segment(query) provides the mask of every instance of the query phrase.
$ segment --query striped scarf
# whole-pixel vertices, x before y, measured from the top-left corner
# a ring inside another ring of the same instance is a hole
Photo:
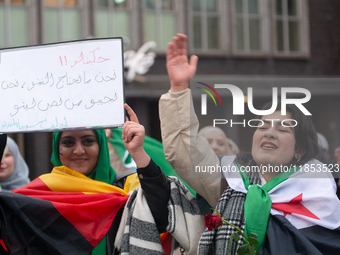
[[[221,230],[214,229],[210,231],[206,228],[199,242],[199,249],[198,254],[201,255],[214,255],[212,254],[226,255],[228,254],[235,255],[237,254],[237,250],[243,243],[243,238],[244,237],[240,236],[241,239],[237,242],[231,242],[232,247],[229,254],[228,252],[229,240],[231,236],[236,230],[231,226],[227,224],[223,224]],[[228,187],[223,193],[216,206],[215,209],[220,212],[221,216],[227,221],[231,223],[239,228],[244,232],[245,226],[244,205],[246,194],[234,190]],[[258,177],[257,173],[252,173],[248,173],[251,184],[259,184],[260,180]]]
[[[123,213],[120,226],[118,230],[115,242],[115,247],[120,250],[120,254],[129,255],[135,254],[142,255],[140,254],[157,255],[164,254],[160,236],[150,210],[143,194],[143,190],[139,187],[131,194]],[[168,205],[169,215],[168,214],[169,223],[166,230],[178,241],[185,250],[187,255],[197,255],[197,245],[200,237],[204,230],[204,222],[200,207],[197,201],[184,185],[175,177],[169,177],[170,181],[170,197]]]

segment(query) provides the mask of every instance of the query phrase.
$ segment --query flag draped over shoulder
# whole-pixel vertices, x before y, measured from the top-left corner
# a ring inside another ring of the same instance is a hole
[[[234,162],[235,157],[224,157],[222,160],[222,166],[232,166],[228,169],[237,169],[237,171],[228,171],[224,173],[228,183],[231,188],[237,191],[247,194],[244,207],[246,223],[245,232],[253,232],[260,235],[259,239],[264,228],[264,236],[260,242],[263,242],[262,247],[261,254],[340,254],[340,202],[336,195],[336,188],[334,180],[330,172],[326,169],[322,168],[323,164],[315,159],[308,162],[300,168],[293,168],[279,174],[274,178],[262,186],[254,184],[250,186],[243,168],[240,172],[240,166]]]
[[[1,235],[6,247],[11,254],[88,254],[101,240],[107,233],[117,213],[127,200],[128,196],[124,190],[100,181],[93,180],[80,173],[66,167],[62,166],[54,168],[52,172],[41,176],[22,188],[14,190],[13,193],[0,193],[1,221]]]
[[[180,178],[165,158],[164,152],[162,143],[148,136],[145,136],[145,140],[143,146],[143,147],[146,152],[152,159],[162,170],[166,176],[175,176],[181,180],[192,194],[196,196],[196,192]],[[116,151],[119,155],[126,167],[128,167],[134,164],[133,160],[124,146],[122,138],[121,139],[122,133],[122,128],[117,128],[112,130],[112,138],[109,139]]]

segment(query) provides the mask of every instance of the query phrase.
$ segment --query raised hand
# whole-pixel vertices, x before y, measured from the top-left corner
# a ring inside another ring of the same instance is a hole
[[[146,167],[150,163],[150,158],[144,150],[143,145],[145,137],[145,131],[144,126],[140,125],[137,116],[131,108],[126,104],[124,106],[130,118],[130,120],[126,116],[126,121],[123,126],[122,133],[122,137],[125,148],[128,150],[131,156],[137,165],[138,168]]]
[[[166,63],[168,74],[170,78],[171,82],[171,92],[178,92],[186,89],[189,85],[190,79],[195,75],[198,61],[198,57],[196,55],[192,55],[189,62],[187,54],[187,36],[183,34],[178,33],[168,45],[166,56]]]

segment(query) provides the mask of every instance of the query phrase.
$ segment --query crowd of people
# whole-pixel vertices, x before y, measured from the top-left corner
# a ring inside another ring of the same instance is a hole
[[[161,96],[159,104],[162,138],[165,157],[180,178],[167,176],[144,149],[145,131],[133,110],[125,103],[128,118],[119,134],[131,160],[128,165],[119,155],[110,141],[113,135],[111,130],[64,130],[54,133],[51,161],[55,167],[50,172],[30,182],[27,166],[22,158],[14,141],[4,135],[0,135],[0,154],[4,155],[1,162],[0,185],[4,192],[0,192],[1,227],[0,254],[9,254],[170,254],[176,248],[173,244],[177,244],[183,254],[237,254],[251,236],[256,237],[252,244],[258,254],[340,254],[340,202],[336,194],[336,183],[330,171],[311,172],[311,168],[324,167],[324,162],[319,162],[320,140],[311,120],[294,105],[288,105],[286,115],[281,115],[280,108],[271,114],[259,117],[264,123],[254,129],[250,152],[240,152],[236,144],[226,136],[222,129],[210,126],[199,129],[199,123],[193,107],[189,85],[196,72],[199,57],[187,55],[187,36],[178,33],[167,46],[166,65],[171,84],[169,92]],[[204,217],[206,213],[218,214],[231,224],[218,224],[215,228],[205,227]],[[197,166],[218,166],[222,169],[234,169],[234,171],[197,172]],[[340,164],[340,147],[335,151],[335,156]],[[234,234],[236,228],[243,233],[236,238]],[[296,120],[298,124],[294,128],[291,119]],[[190,192],[181,180],[195,192]]]

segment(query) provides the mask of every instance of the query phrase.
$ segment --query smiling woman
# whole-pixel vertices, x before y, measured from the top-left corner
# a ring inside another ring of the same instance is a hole
[[[68,167],[87,176],[94,170],[97,164],[99,153],[99,147],[96,136],[95,132],[92,130],[85,130],[83,131],[74,132],[70,131],[62,132],[60,137],[59,150],[60,160],[63,165]]]
[[[280,108],[272,114],[260,117],[264,124],[257,127],[253,136],[251,156],[258,166],[266,166],[266,169],[277,166],[282,167],[286,166],[290,168],[297,164],[304,164],[309,160],[317,156],[318,152],[317,139],[315,128],[310,119],[301,113],[295,106],[289,105],[287,111],[288,111],[287,115],[281,115]],[[268,182],[280,172],[267,172],[261,171],[261,173]],[[242,160],[238,160],[245,165],[246,162]],[[269,103],[264,106],[265,109]]]
[[[277,111],[265,118],[272,119],[276,120],[272,123],[269,121],[264,121],[264,125],[257,128],[253,136],[252,151],[252,155],[256,163],[260,166],[264,165],[269,166],[269,165],[276,166],[285,165],[283,166],[289,165],[295,157],[297,157],[295,150],[295,136],[294,129],[289,127],[285,127],[281,125],[281,121],[287,118],[291,118],[290,114],[285,116],[281,116],[280,112]],[[268,176],[269,181],[273,176]],[[263,173],[265,179],[267,173]]]

